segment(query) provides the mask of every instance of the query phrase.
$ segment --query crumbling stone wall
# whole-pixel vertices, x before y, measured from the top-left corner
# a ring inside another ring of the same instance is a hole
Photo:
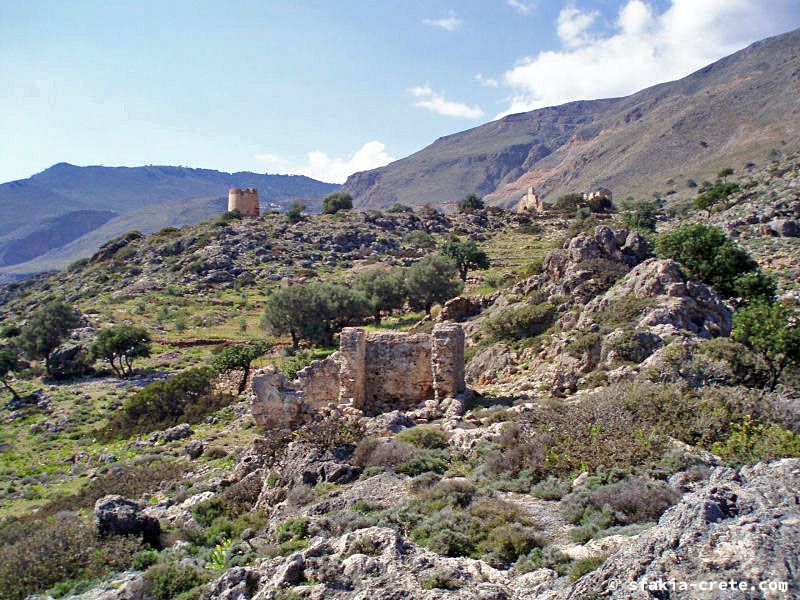
[[[314,362],[299,372],[296,381],[290,382],[273,367],[258,371],[253,378],[253,416],[258,424],[267,428],[294,429],[316,412],[331,404],[356,409],[370,416],[397,409],[408,410],[427,400],[443,400],[466,392],[464,377],[464,334],[460,325],[446,322],[437,324],[431,334],[415,334],[391,332],[367,332],[358,328],[345,328],[340,334],[340,350],[323,360]]]

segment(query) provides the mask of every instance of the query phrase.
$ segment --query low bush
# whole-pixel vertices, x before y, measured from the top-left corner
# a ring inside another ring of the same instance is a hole
[[[515,574],[523,574],[544,568],[550,569],[562,576],[567,574],[572,563],[572,559],[555,548],[550,546],[542,548],[535,548],[527,554],[519,558],[513,567]]]
[[[403,430],[396,436],[398,440],[411,444],[419,448],[446,448],[448,444],[448,435],[439,426],[431,425],[422,425]]]
[[[559,500],[572,490],[571,482],[551,476],[549,476],[532,487],[530,491],[532,495],[545,500]]]
[[[106,437],[117,437],[148,432],[173,426],[179,423],[194,423],[229,403],[230,397],[212,391],[211,380],[215,372],[206,366],[187,370],[166,381],[155,382],[139,390],[125,402],[123,411],[112,415],[106,433]]]
[[[735,465],[769,461],[784,457],[800,457],[800,434],[785,429],[775,424],[767,425],[753,422],[748,415],[742,420],[732,424],[730,434],[726,439],[714,443],[711,448],[712,452],[718,455],[726,461]]]
[[[553,322],[555,315],[555,309],[551,304],[543,303],[541,304],[526,304],[509,306],[488,319],[483,323],[483,330],[489,339],[496,341],[522,339],[536,336],[545,332]]]
[[[205,582],[205,576],[193,566],[175,563],[154,565],[144,573],[144,579],[150,596],[156,600],[173,600],[179,595],[187,592]]]
[[[448,466],[449,462],[449,454],[446,450],[436,449],[420,449],[415,451],[407,460],[395,466],[396,471],[413,477],[426,472],[440,473],[444,473]]]
[[[84,523],[74,513],[63,513],[46,519],[39,518],[16,522],[13,527],[6,523],[1,532],[5,542],[0,548],[0,597],[10,600],[20,600],[36,592],[41,592],[61,582],[70,582],[68,587],[73,587],[76,581],[101,577],[111,572],[128,568],[132,556],[144,547],[140,539],[131,537],[113,537],[106,540],[98,540],[94,527]]]

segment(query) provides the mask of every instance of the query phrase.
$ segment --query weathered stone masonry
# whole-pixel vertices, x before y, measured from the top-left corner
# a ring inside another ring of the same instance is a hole
[[[442,400],[462,394],[466,389],[464,378],[464,332],[458,324],[446,322],[436,325],[431,334],[418,334],[387,332],[367,332],[358,328],[345,328],[340,334],[340,349],[325,360],[315,362],[299,372],[297,380],[290,382],[273,366],[255,374],[253,378],[253,417],[259,425],[270,428],[290,429],[300,425],[315,412],[331,404],[358,410],[369,416],[396,409],[408,410],[427,400]]]

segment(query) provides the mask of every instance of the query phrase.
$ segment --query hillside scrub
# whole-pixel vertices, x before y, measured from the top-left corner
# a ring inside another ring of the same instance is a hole
[[[656,246],[656,252],[659,257],[673,259],[680,263],[687,271],[689,277],[699,280],[713,287],[726,298],[741,295],[738,282],[739,277],[758,271],[758,265],[749,254],[738,246],[717,227],[697,224],[683,226],[673,232],[659,237]]]
[[[92,345],[90,357],[94,359],[102,359],[110,365],[118,377],[133,376],[133,364],[135,359],[149,357],[151,353],[150,345],[151,339],[146,329],[129,325],[116,325],[99,332],[95,341]]]

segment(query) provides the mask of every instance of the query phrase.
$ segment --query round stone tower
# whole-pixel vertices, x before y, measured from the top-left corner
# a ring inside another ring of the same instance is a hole
[[[260,214],[260,205],[258,191],[253,188],[242,189],[238,188],[230,188],[228,195],[228,211],[238,210],[241,215],[245,217],[258,217]]]

